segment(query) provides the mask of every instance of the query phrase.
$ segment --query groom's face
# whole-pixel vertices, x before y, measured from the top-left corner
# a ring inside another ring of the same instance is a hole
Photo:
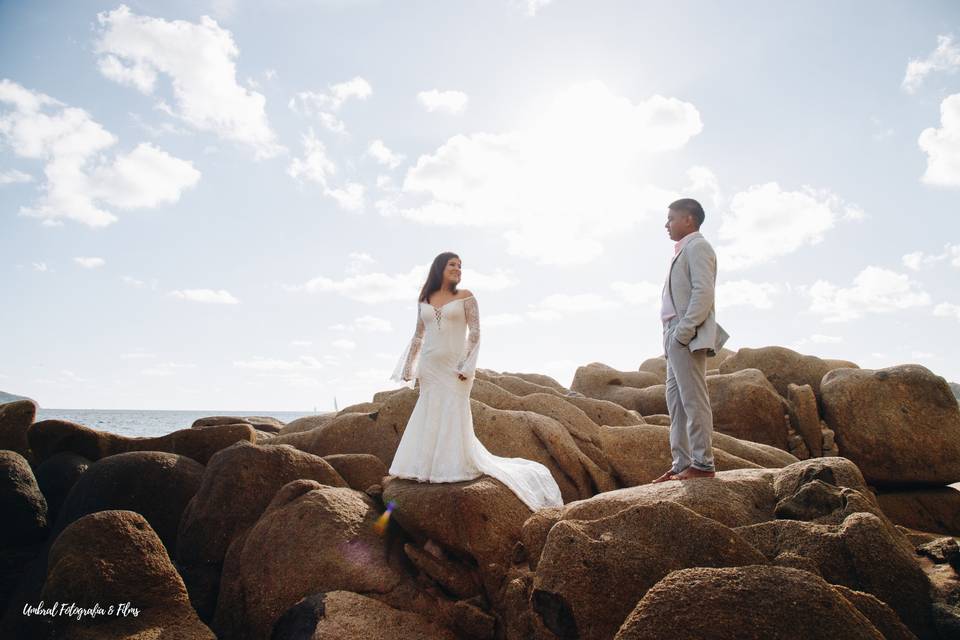
[[[695,230],[694,219],[692,215],[684,211],[669,209],[667,220],[665,226],[671,239],[676,242]]]

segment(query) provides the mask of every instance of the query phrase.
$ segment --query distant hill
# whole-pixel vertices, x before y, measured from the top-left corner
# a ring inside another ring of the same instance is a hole
[[[0,391],[0,404],[3,404],[19,400],[28,400],[29,398],[8,393]]]
[[[950,382],[949,381],[949,385],[955,397],[960,401],[960,383]]]

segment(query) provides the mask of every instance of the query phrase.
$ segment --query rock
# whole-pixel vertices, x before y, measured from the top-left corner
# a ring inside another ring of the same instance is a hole
[[[638,601],[647,591],[673,570],[697,566],[735,566],[764,563],[764,557],[729,528],[675,503],[663,501],[651,505],[639,504],[598,520],[562,520],[551,528],[536,571],[532,597],[533,607],[547,627],[560,637],[576,637],[587,639],[612,638]]]
[[[562,394],[566,395],[569,390],[552,377],[543,374],[535,373],[517,373],[505,372],[501,375],[518,378],[538,385],[544,387],[549,387],[554,389]]]
[[[659,381],[659,384],[665,384],[667,372],[667,364],[666,359],[663,355],[653,358],[649,358],[641,363],[638,369],[641,372],[647,372],[655,375]]]
[[[707,381],[713,412],[714,430],[744,440],[767,444],[787,451],[787,404],[758,369],[742,369],[732,373],[710,376]]]
[[[566,395],[567,391],[561,387],[560,391],[552,385],[542,385],[523,378],[507,374],[500,375],[493,372],[485,371],[478,374],[477,379],[483,380],[492,383],[517,396],[523,396],[535,393],[545,393],[553,395],[562,396]]]
[[[723,347],[715,356],[708,357],[706,361],[706,367],[707,371],[714,370],[719,370],[720,366],[728,359],[736,354],[737,352]]]
[[[642,424],[643,420],[635,411],[631,411],[613,402],[586,397],[566,396],[565,400],[582,410],[597,426],[622,426]]]
[[[647,483],[659,476],[672,465],[669,442],[669,428],[656,425],[639,425],[628,427],[601,427],[601,443],[602,449],[620,485],[625,487],[629,487]],[[761,466],[728,453],[714,445],[714,457],[718,470],[749,468],[757,468]]]
[[[284,435],[304,432],[325,425],[337,417],[339,413],[333,412],[329,412],[312,416],[305,416],[292,421],[280,429],[279,435]]]
[[[876,494],[878,501],[885,514],[895,523],[921,531],[960,536],[960,491],[952,487],[933,487],[933,488],[899,491],[882,491]]]
[[[390,556],[387,541],[375,532],[374,525],[380,515],[380,509],[364,494],[348,488],[330,487],[311,480],[295,480],[279,490],[264,513],[249,530],[234,540],[225,559],[220,593],[213,625],[218,635],[241,640],[267,638],[281,615],[305,597],[320,592],[346,590],[369,595],[392,606],[403,606],[415,597],[415,589]]]
[[[382,407],[382,403],[378,402],[362,402],[344,408],[334,414],[336,416],[351,413],[371,413],[377,411]]]
[[[194,604],[202,619],[210,620],[215,606],[222,565],[230,543],[242,532],[255,524],[279,489],[293,480],[305,478],[330,486],[345,487],[346,483],[333,467],[323,459],[287,445],[254,445],[247,442],[240,442],[215,454],[208,463],[193,497],[186,506],[179,521],[176,558],[184,568],[184,576]]]
[[[375,599],[347,591],[332,591],[327,593],[317,593],[303,599],[285,612],[275,624],[271,638],[277,640],[299,638],[314,640],[342,640],[350,638],[361,638],[373,640],[457,640],[457,636],[450,631],[432,622],[419,614],[398,610]]]
[[[960,544],[954,537],[943,537],[922,545],[917,548],[917,553],[921,555],[929,558],[936,564],[950,564],[956,571],[960,572]]]
[[[27,437],[27,431],[35,418],[37,406],[32,400],[20,400],[0,405],[0,450],[9,450],[17,452],[29,462],[33,461]]]
[[[54,538],[71,523],[88,514],[110,510],[127,510],[140,514],[162,540],[169,554],[173,554],[177,547],[177,532],[181,517],[188,503],[200,487],[204,466],[189,458],[170,453],[143,451],[118,454],[104,458],[92,464],[77,480],[63,504],[52,532]]]
[[[651,415],[643,416],[645,423],[655,425],[670,427],[672,422],[671,418],[669,414],[655,414]]]
[[[410,415],[417,401],[418,393],[412,389],[403,388],[384,395],[379,411],[368,414],[349,413],[338,416],[319,427],[302,432],[276,436],[272,444],[289,444],[299,449],[322,457],[335,454],[357,453],[375,455],[389,469]]]
[[[805,484],[794,494],[781,500],[776,506],[775,511],[776,518],[811,521],[832,513],[837,510],[843,508],[845,502],[841,490],[837,487],[818,480],[814,480]]]
[[[197,419],[191,426],[191,428],[203,428],[211,426],[217,426],[233,424],[249,424],[259,431],[276,434],[280,432],[285,425],[283,422],[271,417],[261,416],[213,416]]]
[[[70,490],[76,482],[91,465],[91,461],[77,454],[70,452],[62,452],[53,455],[38,466],[34,471],[38,485],[47,500],[50,521],[55,522],[60,509]]]
[[[834,359],[823,359],[824,362],[828,364],[829,370],[832,370],[840,368],[851,368],[856,369],[861,368],[856,364],[848,360]]]
[[[842,585],[830,585],[835,589],[865,617],[866,617],[881,634],[885,640],[917,640],[915,635],[907,628],[892,609],[873,595],[860,591],[856,591]]]
[[[642,371],[633,372],[619,371],[601,363],[594,363],[577,368],[571,389],[588,397],[612,401],[626,408],[636,410],[643,414],[666,413],[665,392],[658,374]]]
[[[741,348],[735,354],[724,360],[719,369],[722,374],[730,374],[747,369],[759,369],[780,395],[786,397],[788,393],[788,385],[792,383],[799,386],[810,385],[815,394],[819,395],[821,380],[826,373],[831,370],[831,365],[817,357],[800,354],[787,348],[776,346],[770,346],[755,349]]]
[[[66,615],[51,617],[56,638],[108,640],[126,638],[181,638],[185,640],[215,640],[215,636],[199,619],[191,607],[184,584],[170,560],[161,541],[141,515],[130,511],[110,510],[87,515],[74,522],[61,533],[50,550],[48,574],[41,595],[45,603],[75,603],[79,607],[90,608],[97,602],[105,609],[118,603],[128,603],[139,611],[137,615],[120,616],[116,611],[79,621]]]
[[[787,387],[788,410],[792,427],[802,438],[805,445],[811,456],[820,457],[823,453],[823,438],[821,430],[819,412],[816,397],[810,384],[801,386],[789,383]]]
[[[777,520],[734,529],[770,560],[786,550],[811,559],[825,580],[874,595],[895,610],[903,622],[920,638],[932,637],[930,582],[894,529],[872,513],[852,513],[838,526],[788,520]]]
[[[883,635],[836,589],[822,579],[796,569],[762,566],[747,566],[730,568],[691,568],[673,572],[648,591],[616,633],[615,640],[672,640],[676,638],[709,638],[713,640],[739,640],[744,637],[786,640],[883,640]]]
[[[487,587],[489,597],[494,595],[511,562],[514,547],[520,538],[520,529],[532,512],[511,490],[494,478],[483,476],[475,480],[464,482],[431,484],[391,477],[385,481],[383,499],[385,503],[393,501],[396,506],[391,517],[418,542],[432,541],[455,557],[466,558],[466,566],[476,568],[480,583]]]
[[[47,503],[38,485],[28,461],[20,454],[14,451],[0,450],[0,513],[4,522],[0,530],[0,543],[3,547],[28,545],[42,540],[46,536],[48,524]]]
[[[442,549],[439,556],[412,544],[404,544],[404,550],[405,554],[417,569],[432,580],[446,592],[458,599],[466,599],[480,595],[482,591],[482,586],[476,575],[466,567],[442,556]]]
[[[349,487],[363,492],[372,485],[380,484],[384,478],[389,472],[380,459],[373,455],[367,454],[333,454],[323,458],[343,479]]]
[[[869,482],[879,487],[890,486],[905,488],[910,485],[931,484],[947,484],[960,480],[960,409],[945,381],[920,365],[903,365],[880,370],[852,369],[836,369],[827,374],[822,383],[821,392],[824,419],[835,432],[840,453],[855,462]]]
[[[32,424],[27,435],[38,464],[60,451],[72,452],[94,461],[107,456],[134,451],[158,451],[176,454],[191,458],[204,465],[215,452],[241,440],[253,442],[256,437],[254,428],[246,424],[223,425],[199,429],[182,429],[163,436],[151,438],[131,438],[107,432],[98,431],[78,424],[59,420],[46,420]]]

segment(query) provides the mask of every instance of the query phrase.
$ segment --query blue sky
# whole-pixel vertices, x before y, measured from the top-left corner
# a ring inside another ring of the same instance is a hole
[[[680,196],[698,197],[708,212],[703,231],[718,250],[718,311],[733,348],[778,345],[875,368],[913,362],[960,381],[960,350],[950,338],[960,327],[960,8],[954,2],[741,2],[733,12],[713,2],[642,3],[562,0],[443,2],[322,0],[105,3],[0,1],[0,260],[7,301],[0,309],[0,389],[31,396],[49,408],[306,410],[367,400],[387,379],[413,330],[416,292],[434,254],[457,250],[480,305],[483,336],[479,367],[546,372],[568,385],[577,366],[596,361],[627,370],[659,352],[658,295],[673,248],[663,227],[668,202]]]

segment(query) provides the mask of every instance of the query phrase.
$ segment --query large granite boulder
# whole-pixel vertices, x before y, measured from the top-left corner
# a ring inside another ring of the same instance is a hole
[[[719,368],[721,373],[728,374],[747,369],[758,369],[763,373],[780,395],[787,397],[789,384],[810,385],[815,393],[819,395],[821,381],[824,375],[833,368],[830,364],[818,357],[801,354],[787,348],[776,346],[770,346],[759,348],[741,348],[736,353],[723,361]]]
[[[321,414],[301,417],[290,422],[280,429],[278,435],[285,435],[307,431],[324,425],[336,418],[339,412],[328,412]],[[364,413],[369,413],[369,410]]]
[[[797,385],[790,383],[787,387],[788,408],[791,425],[795,432],[801,436],[807,449],[812,457],[820,457],[823,453],[823,437],[819,412],[816,396],[811,385]]]
[[[212,426],[219,426],[233,424],[249,424],[259,431],[275,434],[280,432],[286,424],[274,418],[265,416],[210,416],[197,419],[192,423],[191,428],[204,428]]]
[[[528,378],[520,377],[510,374],[499,374],[495,372],[487,371],[481,371],[477,373],[476,379],[486,381],[494,384],[515,395],[522,396],[529,395],[535,393],[545,393],[553,395],[563,396],[569,392],[561,387],[559,388],[551,384],[543,384],[533,381]]]
[[[135,451],[156,451],[172,453],[191,458],[204,465],[214,453],[240,440],[256,442],[255,428],[247,424],[237,424],[217,426],[200,429],[182,429],[160,437],[133,438],[96,430],[67,421],[57,420],[46,420],[32,424],[26,435],[38,464],[57,453],[67,451],[75,453],[93,461],[112,455]]]
[[[895,528],[873,513],[857,512],[849,515],[839,524],[819,524],[794,520],[778,520],[736,528],[737,532],[771,561],[786,552],[812,560],[820,575],[829,582],[872,594],[895,610],[903,622],[920,638],[932,637],[930,582]]]
[[[956,536],[960,537],[960,489],[950,486],[898,491],[882,491],[877,494],[877,498],[884,513],[895,523],[916,530]]]
[[[960,410],[944,379],[917,365],[902,365],[880,370],[856,369],[836,369],[825,376],[821,388],[821,399],[825,421],[836,434],[836,439],[841,455],[854,461],[872,485],[904,488],[911,485],[947,484],[960,480]]]
[[[644,371],[619,371],[601,363],[594,363],[578,368],[570,389],[591,398],[607,400],[637,411],[643,415],[666,412],[665,393],[662,386],[663,382],[657,374]]]
[[[201,622],[192,608],[183,582],[170,560],[160,539],[142,516],[131,511],[109,510],[86,515],[71,524],[58,536],[49,553],[48,572],[41,596],[44,603],[75,603],[78,608],[91,609],[97,603],[104,611],[92,617],[81,616],[81,620],[65,614],[50,617],[52,637],[76,640],[119,640],[129,638],[174,638],[186,640],[215,640],[214,634]]]
[[[615,640],[673,640],[677,638],[692,638],[716,640],[740,640],[744,638],[776,638],[780,640],[883,640],[885,636],[835,588],[819,577],[797,569],[754,565],[728,568],[691,568],[672,572],[644,595],[616,633]]]
[[[707,382],[713,412],[714,430],[744,440],[771,445],[784,450],[788,448],[788,405],[758,369],[745,369],[725,374],[709,376]]]
[[[69,451],[65,451],[53,455],[37,466],[34,472],[40,489],[43,493],[47,501],[50,521],[55,522],[59,513],[60,509],[70,490],[76,482],[86,471],[92,463],[88,459]]]
[[[27,432],[36,417],[37,406],[32,400],[18,400],[0,405],[0,450],[10,450],[18,453],[30,462],[32,461],[32,455],[27,438]]]
[[[388,474],[388,470],[379,458],[370,454],[332,454],[323,458],[343,479],[349,487],[360,491],[364,491],[374,485],[381,484],[384,477]]]
[[[521,379],[545,387],[550,387],[563,394],[567,394],[569,390],[552,377],[538,373],[501,372],[503,376],[508,376]]]
[[[374,525],[382,512],[367,495],[348,488],[332,487],[310,480],[295,480],[279,490],[264,513],[251,528],[233,541],[225,559],[219,596],[213,625],[219,636],[242,640],[268,638],[280,616],[303,598],[315,593],[342,590],[368,595],[395,607],[403,608],[416,597],[416,591],[399,563],[391,558],[389,540],[377,534]]]
[[[385,481],[383,497],[384,502],[394,502],[393,519],[421,545],[430,540],[447,552],[450,557],[461,559],[461,565],[478,573],[478,578],[487,590],[488,596],[494,597],[510,564],[515,545],[520,538],[520,529],[532,512],[512,491],[497,480],[488,476],[482,476],[476,480],[453,483],[431,484],[391,477]]]
[[[254,445],[247,442],[240,442],[215,454],[203,472],[198,487],[179,520],[178,539],[176,554],[195,607],[203,619],[209,620],[213,614],[223,562],[230,544],[239,534],[255,524],[279,489],[293,480],[308,479],[330,486],[345,487],[346,483],[330,464],[321,458],[286,445]]]
[[[326,593],[314,594],[303,599],[284,613],[274,626],[271,638],[277,640],[293,638],[316,640],[343,640],[357,638],[372,640],[459,640],[454,633],[419,614],[396,609],[376,599],[348,591],[333,591]]]
[[[641,414],[610,401],[580,396],[568,396],[563,399],[580,409],[599,426],[621,426],[643,424],[644,420]]]
[[[71,523],[88,514],[110,510],[122,510],[133,511],[143,516],[160,538],[171,557],[176,550],[178,526],[188,503],[199,488],[204,471],[204,466],[187,457],[165,452],[139,451],[105,457],[92,464],[79,478],[70,491],[62,506],[52,533],[54,537]]]
[[[601,447],[620,485],[626,487],[648,483],[670,468],[672,462],[669,441],[669,427],[647,424],[627,427],[601,427]],[[782,467],[797,461],[795,457],[783,451],[771,452],[772,447],[764,449],[753,443],[714,433],[713,452],[718,471],[723,470],[768,467],[773,468]],[[727,450],[724,445],[729,445],[736,453]]]
[[[765,563],[765,557],[728,527],[673,502],[664,501],[651,504],[637,504],[607,517],[594,520],[561,520],[550,529],[537,567],[531,604],[546,626],[558,636],[600,640],[612,637],[645,593],[672,571],[683,568],[737,566]]]
[[[46,536],[48,525],[48,509],[46,500],[38,485],[32,469],[26,459],[16,451],[0,450],[0,513],[4,522],[0,529],[0,543],[4,547],[25,545],[37,542]]]

